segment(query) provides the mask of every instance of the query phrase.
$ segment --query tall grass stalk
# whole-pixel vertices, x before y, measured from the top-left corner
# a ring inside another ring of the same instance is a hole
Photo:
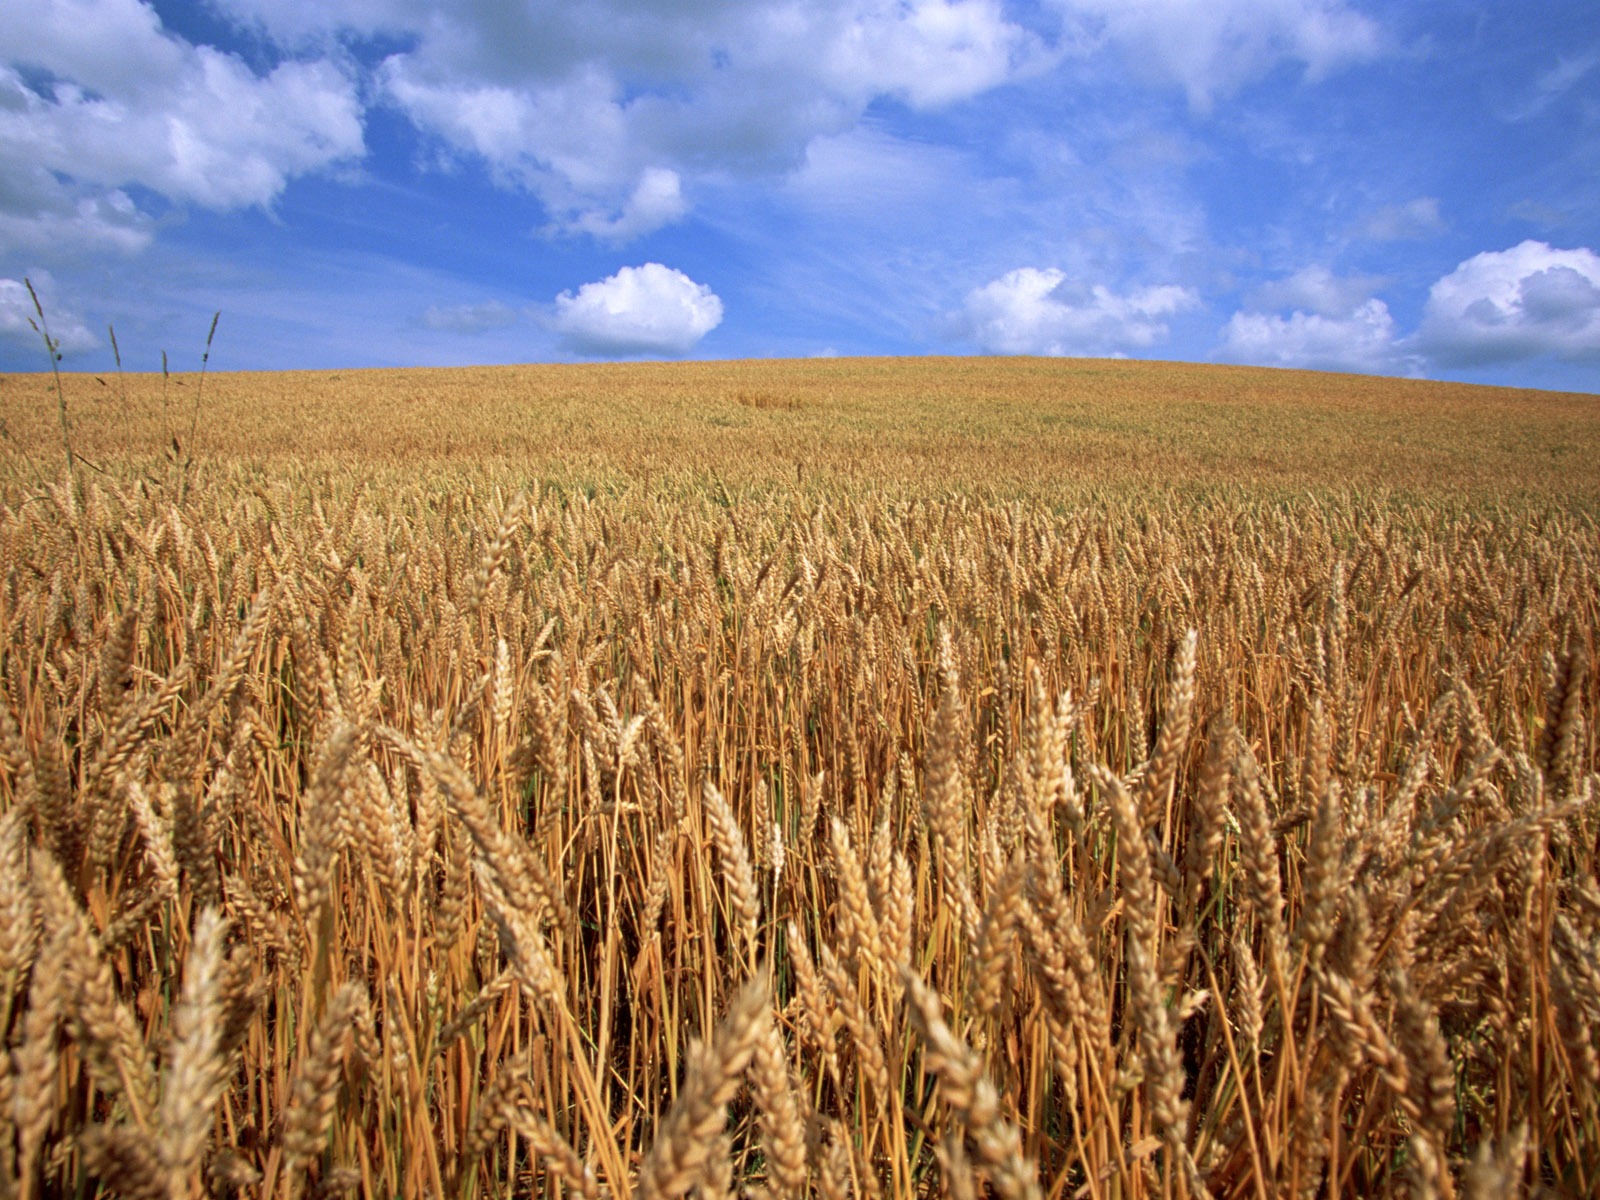
[[[190,482],[190,474],[194,461],[202,398],[210,354],[220,316],[220,310],[214,314],[208,331],[197,384],[190,431],[184,450],[184,456],[180,472],[179,493],[180,498],[186,493]],[[163,374],[166,374],[166,359],[163,353]]]
[[[57,403],[63,449],[69,478],[75,490],[78,480],[64,391],[60,374],[60,364],[62,357],[59,339],[52,338],[48,329],[48,323],[40,300],[30,278],[25,277],[25,285],[36,312],[37,320],[29,318],[29,324],[42,339],[50,361]]]

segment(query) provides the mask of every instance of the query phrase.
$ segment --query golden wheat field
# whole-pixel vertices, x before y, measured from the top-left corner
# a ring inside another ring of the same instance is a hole
[[[1029,360],[836,361],[257,375],[0,377],[0,1035],[0,1196],[877,1197],[1582,1197],[1600,1193],[1600,840],[1594,658],[1600,618],[1600,401],[1593,397],[1228,368]]]

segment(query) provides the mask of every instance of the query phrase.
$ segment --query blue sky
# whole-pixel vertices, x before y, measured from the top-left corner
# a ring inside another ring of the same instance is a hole
[[[32,278],[72,369],[108,370],[112,325],[129,369],[196,366],[212,311],[221,310],[213,369],[437,365],[643,357],[739,358],[879,354],[1057,354],[1238,362],[1600,391],[1600,21],[1593,0],[1522,5],[1424,0],[1036,0],[534,0],[440,4],[422,0],[0,0],[0,370],[43,368],[23,279]]]

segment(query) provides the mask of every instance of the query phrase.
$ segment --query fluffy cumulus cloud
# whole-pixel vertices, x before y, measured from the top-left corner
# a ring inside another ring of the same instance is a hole
[[[630,195],[615,215],[594,211],[580,213],[573,222],[574,229],[614,242],[625,242],[676,221],[686,213],[688,206],[682,192],[680,175],[675,171],[658,166],[645,169]]]
[[[439,6],[412,0],[216,0],[217,8],[289,49],[354,37],[382,38],[402,44],[375,71],[374,92],[434,140],[442,155],[480,163],[497,182],[534,193],[547,211],[549,228],[623,242],[671,224],[690,210],[696,182],[743,174],[789,172],[804,161],[808,145],[853,129],[873,103],[889,98],[921,110],[948,105],[1109,47],[1157,83],[1181,85],[1201,108],[1287,61],[1300,62],[1313,77],[1381,51],[1377,25],[1343,0],[1051,0],[1034,7],[984,0],[719,0],[688,6],[633,0],[571,0],[567,3]]]
[[[686,354],[723,319],[722,303],[709,287],[697,283],[681,272],[653,262],[636,267],[625,267],[604,280],[585,284],[574,293],[566,291],[556,298],[551,325],[571,351],[588,357],[675,356]]]
[[[576,0],[562,4],[431,6],[408,0],[334,0],[313,6],[287,0],[221,0],[222,9],[291,47],[338,36],[385,36],[407,43],[376,70],[376,91],[449,154],[482,164],[499,183],[531,191],[543,203],[553,228],[621,242],[669,224],[687,213],[692,175],[784,171],[798,164],[813,138],[849,129],[878,98],[891,97],[920,108],[956,102],[1051,63],[1043,40],[1008,17],[998,0],[824,0],[799,6],[784,0],[718,0],[688,7],[623,0]]]
[[[1006,81],[1027,57],[1039,57],[1039,47],[1020,27],[1006,19],[997,0],[913,0],[909,3],[869,3],[846,6],[835,26],[824,34],[821,79],[844,96],[897,95],[915,106],[928,107],[963,99]]]
[[[1299,310],[1327,318],[1345,317],[1363,307],[1376,289],[1384,283],[1383,278],[1368,276],[1337,276],[1325,266],[1315,265],[1303,269],[1283,279],[1270,281],[1257,288],[1251,296],[1253,308],[1262,311],[1285,309]]]
[[[1344,65],[1374,57],[1385,48],[1378,24],[1341,0],[1135,0],[1055,0],[1078,23],[1083,37],[1116,45],[1134,67],[1148,77],[1182,86],[1195,109],[1207,110],[1216,98],[1231,94],[1286,60],[1303,63],[1308,78],[1317,79]]]
[[[1417,338],[1419,347],[1438,362],[1454,366],[1476,366],[1544,356],[1580,361],[1600,361],[1600,257],[1588,248],[1558,249],[1531,239],[1504,251],[1481,253],[1465,261],[1431,287]]]
[[[1246,311],[1235,313],[1223,331],[1223,357],[1256,365],[1370,373],[1414,373],[1414,367],[1398,352],[1396,325],[1384,301],[1372,297],[1340,315],[1296,310],[1285,315]]]
[[[55,235],[126,250],[140,249],[150,233],[123,189],[135,184],[178,202],[224,209],[271,203],[293,177],[361,154],[364,145],[356,82],[330,59],[287,60],[261,75],[236,56],[186,42],[164,30],[153,8],[136,0],[52,0],[41,5],[0,5],[0,154],[13,176],[0,191],[0,251],[29,248]]]
[[[1250,364],[1321,370],[1417,374],[1420,364],[1404,350],[1397,325],[1386,303],[1372,294],[1385,281],[1378,277],[1337,275],[1319,264],[1262,285],[1249,296],[1251,308],[1234,313],[1222,332],[1221,357]]]
[[[36,272],[25,279],[0,278],[0,337],[37,346],[42,370],[48,365],[40,330],[36,328],[39,318],[33,296],[29,294],[28,284],[31,280],[44,312],[45,326],[64,356],[98,347],[100,343],[79,314],[66,306],[59,299],[53,278],[47,272]]]
[[[1508,250],[1482,253],[1464,261],[1431,286],[1419,328],[1403,336],[1384,302],[1369,293],[1384,281],[1365,277],[1339,278],[1320,266],[1263,286],[1252,295],[1253,308],[1236,313],[1224,328],[1221,351],[1223,357],[1258,364],[1383,373],[1419,373],[1424,368],[1470,368],[1542,357],[1600,363],[1600,256],[1588,248],[1558,249],[1532,239]]]
[[[955,332],[991,353],[1059,356],[1116,354],[1153,345],[1168,336],[1167,318],[1199,303],[1192,290],[1174,286],[1154,286],[1119,294],[1101,285],[1085,285],[1069,279],[1060,269],[1019,268],[970,292],[955,323]]]
[[[0,253],[65,239],[87,247],[138,250],[152,233],[127,200],[135,184],[180,203],[221,209],[270,204],[296,176],[362,157],[365,108],[377,103],[403,115],[430,140],[430,158],[480,164],[498,185],[534,194],[544,210],[546,228],[622,244],[683,219],[700,191],[739,176],[787,174],[805,163],[808,146],[856,128],[872,105],[888,99],[920,110],[950,105],[1109,46],[1161,83],[1177,83],[1202,107],[1289,59],[1316,75],[1378,51],[1377,27],[1342,0],[1051,0],[1032,6],[989,0],[714,0],[688,6],[645,0],[446,5],[417,0],[213,0],[207,7],[256,39],[256,63],[171,33],[148,0],[43,0],[0,7],[0,149],[20,185],[0,182]],[[375,64],[369,54],[376,45],[394,49]]]
[[[145,249],[153,238],[154,220],[139,210],[125,190],[78,185],[62,179],[43,167],[15,163],[9,174],[0,174],[0,253],[11,251],[37,256],[66,249],[73,252],[134,254]]]

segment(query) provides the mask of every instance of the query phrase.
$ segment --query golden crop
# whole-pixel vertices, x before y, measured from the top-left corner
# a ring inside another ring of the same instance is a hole
[[[1450,498],[1468,494],[1600,504],[1600,397],[1252,368],[1093,360],[967,359],[845,360],[214,374],[205,378],[195,453],[198,459],[258,465],[270,471],[360,463],[368,478],[465,467],[572,485],[681,484],[692,490],[713,476],[728,485],[812,489],[822,485],[933,497],[958,493],[1052,503],[1097,490],[1243,489],[1255,497],[1352,490]],[[75,450],[88,458],[160,463],[175,435],[187,444],[198,381],[194,375],[67,377]],[[14,441],[60,463],[60,436],[49,375],[0,377],[0,410]]]
[[[208,377],[192,446],[193,378],[66,379],[77,480],[66,475],[48,379],[0,378],[8,460],[0,487],[0,1196],[419,1195],[1184,1197],[1593,1195],[1600,1187],[1600,848],[1594,659],[1600,616],[1600,408],[1594,398],[1164,364],[932,360]]]

